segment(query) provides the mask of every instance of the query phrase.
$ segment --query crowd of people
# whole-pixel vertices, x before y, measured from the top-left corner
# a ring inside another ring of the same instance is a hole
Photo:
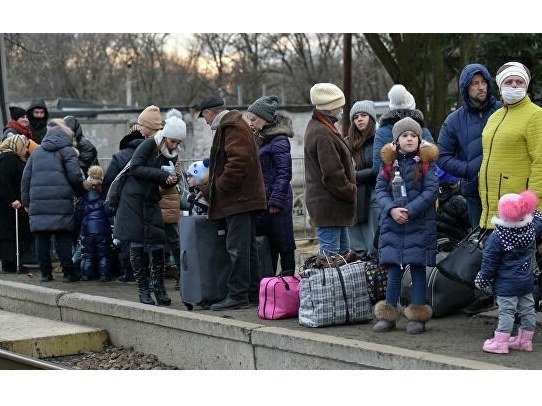
[[[426,267],[435,267],[437,249],[450,250],[476,227],[492,231],[476,283],[476,301],[464,310],[472,314],[499,306],[499,324],[493,338],[484,343],[484,351],[502,353],[510,349],[532,351],[534,301],[532,297],[533,284],[525,282],[531,275],[535,241],[539,237],[542,194],[542,109],[529,99],[530,71],[522,62],[507,62],[497,71],[495,80],[501,101],[493,95],[493,79],[485,66],[475,63],[464,66],[458,81],[462,104],[445,118],[436,140],[430,132],[412,94],[401,84],[394,84],[388,92],[389,111],[378,119],[372,100],[361,99],[348,106],[342,89],[331,83],[315,83],[308,92],[314,109],[303,136],[305,190],[305,204],[318,241],[318,255],[357,253],[358,258],[376,254],[380,266],[388,268],[386,299],[375,304],[375,332],[392,331],[402,313],[408,318],[407,333],[422,334],[433,313],[426,301]],[[123,274],[117,281],[136,283],[140,303],[167,306],[172,303],[164,284],[166,258],[171,254],[180,271],[179,230],[181,179],[189,185],[189,215],[202,215],[225,224],[227,250],[231,263],[225,298],[209,307],[215,311],[245,308],[258,303],[259,269],[256,236],[265,235],[269,240],[274,273],[295,274],[295,240],[292,213],[293,204],[291,140],[295,136],[291,118],[279,111],[279,99],[276,95],[262,96],[251,103],[245,116],[238,110],[228,110],[222,97],[208,94],[199,102],[199,115],[211,129],[213,138],[209,153],[182,171],[180,144],[186,139],[186,125],[179,110],[168,111],[163,122],[159,106],[151,105],[144,109],[119,145],[105,173],[98,163],[98,152],[74,115],[51,120],[44,100],[35,99],[27,110],[13,105],[0,142],[0,168],[5,176],[0,179],[0,256],[3,272],[20,272],[26,270],[14,255],[16,240],[34,249],[42,283],[52,280],[51,243],[55,246],[63,272],[63,282],[111,279],[111,247],[118,246]],[[116,176],[129,164],[129,170],[117,208],[104,199]],[[412,279],[412,302],[402,309],[399,300],[401,279],[408,264]],[[398,173],[405,180],[406,202],[396,203],[391,185]],[[347,107],[351,126],[342,134],[337,125]],[[507,254],[521,248],[522,258]],[[444,238],[448,243],[437,248],[437,240]]]

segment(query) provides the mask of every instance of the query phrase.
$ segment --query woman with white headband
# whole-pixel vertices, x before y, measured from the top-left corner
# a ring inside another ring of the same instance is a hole
[[[518,194],[527,189],[534,191],[538,197],[538,210],[542,209],[542,109],[532,102],[527,92],[531,78],[530,70],[523,64],[518,62],[507,62],[498,69],[496,77],[496,83],[500,92],[503,105],[490,116],[482,134],[482,144],[483,156],[479,174],[479,189],[482,205],[482,213],[479,225],[483,228],[493,229],[492,217],[498,215],[498,202],[500,197],[508,193],[514,193]]]

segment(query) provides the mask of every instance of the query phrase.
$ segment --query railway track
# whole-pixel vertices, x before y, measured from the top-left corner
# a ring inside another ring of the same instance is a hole
[[[41,360],[2,349],[0,349],[0,370],[71,370],[72,368],[55,363]]]

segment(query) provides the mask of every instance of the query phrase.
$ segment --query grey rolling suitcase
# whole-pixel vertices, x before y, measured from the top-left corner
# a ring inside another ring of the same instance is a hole
[[[226,250],[226,232],[219,222],[210,221],[206,216],[181,216],[179,222],[181,268],[180,273],[180,293],[182,301],[188,309],[192,310],[194,304],[207,308],[212,304],[220,301],[228,294],[227,283],[231,265],[230,258]]]

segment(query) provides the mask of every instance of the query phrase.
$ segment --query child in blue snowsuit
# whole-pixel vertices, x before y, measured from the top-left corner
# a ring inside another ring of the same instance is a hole
[[[111,275],[112,257],[111,259],[112,234],[110,218],[116,214],[116,207],[110,206],[105,203],[105,198],[102,187],[103,177],[103,170],[100,166],[96,165],[89,168],[87,179],[82,183],[85,189],[84,196],[77,201],[75,208],[75,219],[81,230],[80,241],[81,239],[81,280],[88,281],[99,276],[100,281],[105,282],[110,280]]]

